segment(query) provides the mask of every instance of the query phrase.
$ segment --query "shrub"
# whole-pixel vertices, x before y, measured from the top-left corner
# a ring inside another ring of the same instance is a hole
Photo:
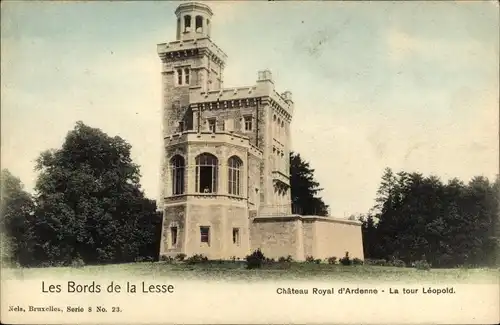
[[[75,268],[79,268],[85,266],[85,262],[79,257],[77,258],[75,258],[71,263],[71,267]]]
[[[425,260],[419,260],[414,263],[414,267],[419,270],[424,270],[429,271],[431,267],[429,263]]]
[[[176,255],[175,259],[178,261],[184,261],[187,256],[187,255],[183,253],[180,253]]]
[[[352,264],[352,260],[350,259],[349,254],[350,253],[346,252],[344,257],[339,260],[341,264],[347,266]]]
[[[388,262],[384,259],[365,259],[364,262],[365,265],[385,266],[389,265],[388,264]]]
[[[406,263],[404,261],[397,259],[393,259],[390,263],[391,266],[398,267],[406,267]]]
[[[313,256],[307,256],[306,258],[306,262],[313,263],[311,262],[315,262],[315,260]]]
[[[266,258],[265,261],[267,263],[275,263],[276,262],[274,258]]]
[[[355,265],[362,265],[364,264],[363,260],[362,260],[358,258],[354,258],[352,261],[352,264]]]
[[[320,259],[316,259],[313,261],[317,264],[319,264],[323,261]]]
[[[332,265],[337,263],[337,257],[333,256],[331,258],[330,256],[327,260],[328,264],[331,264]]]
[[[251,254],[247,256],[246,255],[247,267],[248,269],[252,269],[261,268],[263,262],[267,260],[264,255],[259,248]]]
[[[186,263],[189,264],[194,264],[203,263],[208,261],[208,258],[205,256],[201,254],[196,254],[186,259]]]
[[[278,259],[278,262],[283,263],[287,262],[289,263],[293,262],[293,259],[291,255],[286,256],[288,257],[283,257],[283,256]]]
[[[134,260],[137,262],[153,262],[153,258],[150,256],[139,256]]]
[[[174,262],[174,258],[170,256],[162,255],[160,259],[161,262],[169,263],[173,263]]]

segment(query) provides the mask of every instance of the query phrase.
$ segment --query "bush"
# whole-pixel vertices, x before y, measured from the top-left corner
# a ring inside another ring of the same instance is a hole
[[[174,262],[174,258],[170,256],[162,255],[160,259],[161,262],[169,263],[173,263]]]
[[[134,260],[137,262],[153,262],[153,258],[150,256],[139,256]]]
[[[85,266],[85,262],[82,260],[84,259],[82,259],[78,257],[79,258],[75,258],[71,263],[71,267],[75,268],[79,268]]]
[[[341,264],[347,266],[352,264],[352,260],[350,259],[349,254],[350,253],[346,252],[344,257],[339,260]]]
[[[425,260],[419,260],[414,263],[414,267],[419,270],[424,270],[429,271],[431,267],[429,263]]]
[[[390,263],[391,266],[398,267],[406,267],[406,263],[404,261],[397,259],[393,259]]]
[[[315,262],[315,260],[313,256],[307,256],[306,258],[306,262],[313,263],[311,262]]]
[[[333,257],[329,257],[327,260],[328,264],[329,264],[333,265],[337,263],[337,257],[331,256]]]
[[[180,253],[176,255],[175,259],[178,261],[184,261],[187,256],[187,255],[183,253]]]
[[[363,260],[362,260],[358,258],[354,258],[352,261],[352,265],[362,265],[364,264]]]
[[[385,266],[388,266],[388,262],[384,259],[365,259],[364,262],[365,265]]]
[[[186,263],[189,264],[195,264],[208,262],[208,258],[205,256],[201,254],[196,254],[186,259]]]
[[[247,267],[248,269],[252,269],[261,268],[263,262],[267,260],[264,255],[259,248],[251,254],[247,256],[246,255]]]
[[[288,257],[280,257],[278,260],[278,262],[282,263],[286,262],[291,263],[289,262],[293,262],[293,259],[291,255],[286,256]]]

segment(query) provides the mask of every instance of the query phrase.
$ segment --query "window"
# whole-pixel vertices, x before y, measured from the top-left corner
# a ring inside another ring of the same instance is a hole
[[[190,83],[190,70],[187,68],[184,69],[185,77],[185,85],[189,85]]]
[[[180,37],[181,25],[181,21],[179,17],[177,20],[177,39],[181,38]]]
[[[174,246],[177,244],[177,227],[171,227],[171,245]]]
[[[216,132],[216,119],[208,119],[207,121],[209,130],[214,133]]]
[[[178,85],[182,85],[182,69],[177,69],[177,83]]]
[[[185,164],[184,157],[177,155],[172,158],[170,162],[172,173],[172,195],[179,195],[184,193],[184,182]]]
[[[251,131],[252,129],[252,116],[245,116],[244,119],[244,127],[245,131]]]
[[[190,15],[186,15],[185,17],[184,15],[184,32],[190,32],[191,30],[191,17]]]
[[[195,21],[195,31],[198,33],[202,33],[203,17],[201,16],[196,16]]]
[[[181,121],[180,120],[178,128],[179,132],[183,132],[184,130],[184,123],[185,122]]]
[[[199,193],[216,193],[217,191],[218,159],[214,156],[208,153],[204,153],[196,157],[196,191]]]
[[[239,228],[233,228],[233,244],[238,245],[240,244],[240,237]]]
[[[235,156],[232,157],[228,159],[228,190],[229,194],[236,195],[240,195],[241,193],[241,169],[242,163],[241,159]]]
[[[210,228],[205,226],[201,226],[203,227],[200,227],[200,239],[201,243],[209,243],[210,241]]]

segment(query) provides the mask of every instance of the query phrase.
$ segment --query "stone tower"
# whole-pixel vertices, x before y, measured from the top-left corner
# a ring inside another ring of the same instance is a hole
[[[174,256],[180,253],[188,255],[201,254],[214,258],[245,257],[251,250],[252,221],[256,216],[275,215],[286,215],[291,213],[289,172],[290,135],[289,128],[293,112],[293,104],[290,92],[280,93],[276,92],[271,72],[267,70],[260,71],[255,85],[241,88],[223,88],[223,76],[226,54],[212,42],[210,37],[213,13],[207,5],[198,3],[182,3],[176,10],[176,41],[157,45],[157,50],[162,63],[164,163],[162,174],[164,214],[160,255]]]

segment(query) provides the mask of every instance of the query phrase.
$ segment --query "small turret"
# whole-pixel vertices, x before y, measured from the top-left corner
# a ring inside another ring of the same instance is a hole
[[[178,6],[175,12],[177,19],[177,40],[187,40],[203,38],[210,38],[210,24],[213,13],[211,9],[205,4],[193,2],[188,3],[184,3]]]
[[[258,72],[258,80],[256,81],[269,81],[273,82],[272,75],[271,71],[267,69]]]
[[[292,97],[292,93],[289,91],[285,91],[281,96],[288,104],[293,103]]]

